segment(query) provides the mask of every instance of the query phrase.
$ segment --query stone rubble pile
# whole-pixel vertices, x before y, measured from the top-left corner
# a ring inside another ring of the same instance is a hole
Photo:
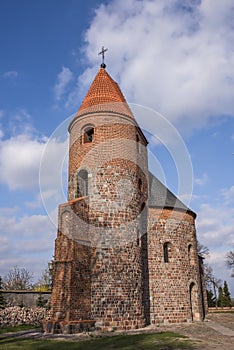
[[[48,319],[49,317],[49,311],[44,308],[40,307],[36,307],[32,308],[14,306],[12,307],[6,307],[5,309],[1,310],[0,311],[0,328],[2,328],[8,326],[13,326],[25,324],[36,325],[40,325],[42,320],[44,319]]]

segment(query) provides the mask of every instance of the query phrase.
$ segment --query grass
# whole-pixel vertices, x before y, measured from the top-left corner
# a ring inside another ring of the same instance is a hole
[[[5,350],[68,350],[66,349],[73,350],[125,350],[179,350],[185,349],[190,350],[194,349],[192,343],[185,336],[170,332],[161,332],[163,333],[149,334],[125,335],[111,336],[83,341],[69,340],[51,340],[28,339],[8,337],[6,338],[0,338],[0,349]]]
[[[15,327],[11,326],[7,326],[3,328],[0,328],[0,334],[5,333],[21,331],[25,331],[25,330],[41,328],[40,326],[31,325],[25,324],[22,325],[14,326]]]

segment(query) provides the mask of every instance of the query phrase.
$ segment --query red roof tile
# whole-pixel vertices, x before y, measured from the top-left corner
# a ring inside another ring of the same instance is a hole
[[[78,111],[77,116],[84,113],[89,112],[106,111],[110,111],[122,113],[127,115],[133,117],[129,107],[118,85],[109,75],[104,68],[100,68],[90,87],[88,92],[83,101]]]

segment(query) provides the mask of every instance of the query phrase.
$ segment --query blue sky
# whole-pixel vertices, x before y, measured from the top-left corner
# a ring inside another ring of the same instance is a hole
[[[157,176],[163,178],[169,188],[186,202],[190,194],[187,187],[178,188],[187,181],[193,184],[192,198],[189,205],[197,214],[197,234],[200,241],[210,248],[209,262],[218,278],[226,279],[234,297],[234,281],[224,263],[224,256],[234,243],[234,185],[233,181],[234,149],[234,33],[233,24],[234,8],[232,0],[180,1],[176,0],[154,1],[129,0],[101,1],[53,0],[0,0],[0,7],[0,164],[1,168],[0,179],[0,274],[4,275],[12,266],[26,267],[33,272],[36,279],[52,257],[56,230],[50,219],[54,220],[57,204],[65,200],[65,194],[60,195],[53,177],[56,172],[62,173],[64,183],[66,165],[60,166],[66,156],[66,121],[78,108],[101,63],[98,53],[103,45],[109,48],[106,56],[107,70],[118,83],[130,104],[143,106],[143,110],[135,116],[150,137],[151,165],[155,158]],[[39,187],[40,163],[46,144],[54,130],[57,138],[50,145],[49,166]],[[188,170],[186,175],[174,156],[177,151],[178,134],[182,139],[185,153],[184,168]],[[161,134],[158,113],[171,125]],[[41,191],[46,202],[44,207],[41,197]],[[65,137],[60,138],[62,131]]]

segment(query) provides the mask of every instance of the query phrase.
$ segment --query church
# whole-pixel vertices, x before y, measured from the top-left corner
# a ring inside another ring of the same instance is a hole
[[[82,103],[69,126],[70,142],[69,146],[68,201],[59,205],[58,227],[53,266],[53,285],[51,299],[50,321],[44,324],[44,329],[48,332],[58,332],[71,333],[87,329],[116,330],[136,329],[151,325],[199,321],[204,319],[207,307],[202,258],[198,256],[195,222],[196,214],[186,206],[148,170],[147,140],[133,115],[119,86],[108,73],[104,59]]]

